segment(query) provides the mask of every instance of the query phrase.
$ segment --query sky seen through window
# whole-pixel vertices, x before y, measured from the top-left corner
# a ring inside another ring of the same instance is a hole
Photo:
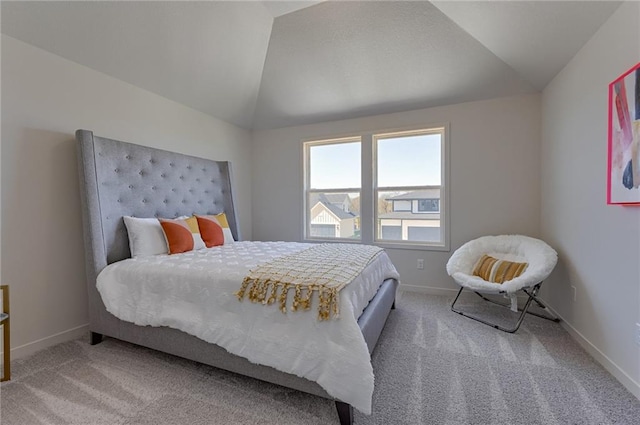
[[[441,185],[441,134],[436,134],[384,138],[377,141],[378,155],[378,187],[419,186]],[[333,144],[310,146],[310,189],[320,189],[360,188],[361,183],[361,142],[346,142]]]

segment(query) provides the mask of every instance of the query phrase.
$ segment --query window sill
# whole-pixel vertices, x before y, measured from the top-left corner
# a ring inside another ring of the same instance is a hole
[[[372,245],[387,249],[411,250],[418,251],[433,251],[450,252],[450,248],[444,245],[434,245],[420,244],[396,242],[384,242],[378,241],[370,243],[364,242],[362,240],[344,239],[333,238],[331,239],[303,239],[303,243],[342,243],[361,244]]]
[[[359,244],[363,244],[363,241],[359,239],[357,240],[353,239],[329,238],[322,239],[318,238],[315,238],[311,239],[303,239],[302,242],[305,243],[344,243]]]
[[[435,245],[419,244],[396,242],[383,242],[379,241],[372,244],[386,249],[412,250],[417,251],[436,251],[449,252],[450,248],[444,245]]]

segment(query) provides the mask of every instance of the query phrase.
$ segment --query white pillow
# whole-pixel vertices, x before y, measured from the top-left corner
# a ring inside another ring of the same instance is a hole
[[[168,254],[168,248],[162,228],[157,218],[138,218],[127,216],[123,216],[124,222],[127,229],[129,240],[129,244],[132,258],[162,254]]]
[[[230,228],[226,227],[223,227],[224,242],[225,246],[227,244],[234,243],[235,241],[235,239],[234,239],[231,231]]]
[[[206,246],[200,234],[201,233],[192,233],[192,234],[194,241],[194,250],[198,250],[206,248]]]

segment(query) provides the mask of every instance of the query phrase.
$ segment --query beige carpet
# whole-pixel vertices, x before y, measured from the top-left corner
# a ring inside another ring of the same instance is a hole
[[[356,412],[355,424],[640,424],[640,403],[577,345],[559,325],[534,317],[528,317],[516,335],[506,334],[449,312],[450,298],[403,293],[390,317],[373,357],[376,380],[373,414],[369,417]],[[0,417],[2,425],[57,424],[109,425],[172,424],[276,424],[280,425],[337,424],[337,415],[331,401],[237,375],[111,339],[92,347],[84,339],[62,344],[13,363],[13,380],[0,387]],[[465,301],[461,306],[488,312],[498,312],[508,320],[511,313]]]

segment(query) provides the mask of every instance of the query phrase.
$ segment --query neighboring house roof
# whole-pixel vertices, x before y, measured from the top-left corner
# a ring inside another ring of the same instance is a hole
[[[346,212],[339,207],[330,202],[327,195],[322,193],[318,194],[312,194],[310,201],[310,204],[314,206],[318,203],[320,203],[339,219],[342,220],[356,217],[356,215],[350,212]],[[340,200],[339,203],[343,203]],[[347,194],[343,196],[348,196]]]
[[[348,202],[350,202],[349,197],[347,194],[337,194],[332,193],[328,194],[324,194],[322,195],[326,198],[328,202],[336,204],[341,204],[345,202],[345,197]]]
[[[325,204],[323,203],[327,208],[341,220],[353,218],[355,217],[355,214],[354,214],[350,212],[346,212],[341,209],[338,207],[332,204]]]
[[[440,213],[413,213],[408,211],[406,212],[392,212],[378,215],[378,219],[391,219],[414,220],[440,220]]]
[[[440,199],[440,188],[435,188],[431,189],[413,191],[400,195],[384,199],[388,200],[409,200],[432,199]]]

